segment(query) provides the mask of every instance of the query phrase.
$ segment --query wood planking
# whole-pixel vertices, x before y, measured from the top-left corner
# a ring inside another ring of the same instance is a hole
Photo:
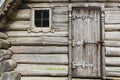
[[[115,40],[116,41],[120,41],[120,37],[118,36],[120,36],[120,32],[119,31],[115,31],[113,32],[105,32],[105,40],[109,40],[114,41]]]
[[[15,54],[11,57],[18,63],[25,64],[31,63],[29,64],[68,64],[68,58],[67,54]]]
[[[15,21],[15,20],[20,21],[26,21],[30,20],[30,9],[20,9],[16,11],[11,17],[11,19]]]
[[[53,9],[53,23],[54,29],[59,31],[59,30],[63,31],[67,31],[68,29],[68,7],[64,6],[60,7],[62,6],[54,6]]]
[[[58,2],[63,1],[61,2],[67,1],[69,0],[27,0],[27,2],[54,2],[54,1]]]
[[[8,31],[5,33],[7,33],[9,37],[44,37],[42,36],[51,37],[68,37],[68,32],[65,31],[61,32],[51,32],[43,33],[41,32],[37,33],[24,31]]]
[[[26,31],[31,28],[30,25],[30,21],[9,21],[7,25],[6,26],[6,30],[9,31]]]
[[[40,54],[45,53],[54,54],[59,53],[57,54],[62,54],[66,53],[67,55],[68,51],[68,47],[66,46],[11,46],[13,47],[9,48],[9,50],[13,51],[14,54],[25,54],[29,53],[30,54]]]
[[[13,46],[15,45],[16,46],[23,46],[21,45],[28,46],[35,46],[48,45],[68,45],[68,38],[66,37],[26,37],[28,38],[24,37],[19,37],[21,38],[9,38],[8,41],[10,41]]]
[[[120,57],[120,47],[107,47],[105,48],[106,52],[106,56],[116,57],[114,56],[119,57]]]
[[[107,47],[120,47],[120,41],[104,41],[103,45]]]
[[[120,23],[120,11],[105,11],[105,23],[113,24],[116,23]]]
[[[107,66],[115,66],[120,67],[120,57],[106,57],[105,61]]]
[[[21,80],[67,80],[67,77],[21,77]]]
[[[110,25],[105,25],[105,30],[108,31],[120,31],[120,24],[110,24],[112,25],[108,24]]]
[[[107,67],[105,68],[106,70],[106,76],[109,77],[107,76],[112,77],[119,77],[120,75],[120,67]]]
[[[21,73],[22,76],[67,76],[68,74],[68,69],[67,65],[45,65],[31,64],[18,64],[17,68],[15,69],[16,71]]]

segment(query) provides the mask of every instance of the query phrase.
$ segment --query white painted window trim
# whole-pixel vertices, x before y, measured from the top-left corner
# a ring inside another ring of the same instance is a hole
[[[51,31],[51,15],[52,17],[51,13],[52,15],[51,11],[52,13],[51,8],[32,8],[31,11],[31,30],[36,32],[40,32],[40,31],[44,32],[48,32]],[[35,10],[49,10],[49,26],[47,27],[36,27],[34,21],[35,23],[34,19],[35,20],[34,18],[35,14]]]

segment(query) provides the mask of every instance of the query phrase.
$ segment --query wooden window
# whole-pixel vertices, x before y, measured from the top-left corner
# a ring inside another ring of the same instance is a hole
[[[49,8],[34,8],[32,11],[32,25],[35,30],[50,30],[51,26],[51,9]]]

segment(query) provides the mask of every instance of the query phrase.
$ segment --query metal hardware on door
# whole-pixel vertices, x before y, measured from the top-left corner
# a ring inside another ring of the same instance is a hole
[[[75,46],[83,46],[84,45],[84,41],[79,42],[81,41],[73,41],[72,44],[73,48]]]
[[[87,67],[93,67],[93,65],[91,64],[81,64],[74,62],[73,63],[73,67],[71,68],[75,68],[80,66],[84,68]]]

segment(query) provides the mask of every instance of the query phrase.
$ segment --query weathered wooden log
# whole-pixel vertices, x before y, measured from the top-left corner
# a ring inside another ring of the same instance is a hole
[[[26,37],[28,38],[24,37],[19,37],[21,38],[9,38],[8,41],[11,42],[12,45],[20,46],[24,45],[25,47],[25,45],[32,46],[47,45],[68,45],[68,38],[66,37]]]
[[[9,21],[6,26],[6,30],[15,31],[24,31],[30,29],[30,21]]]
[[[105,32],[105,40],[112,40],[119,41],[120,39],[119,35],[120,37],[120,32],[115,31],[117,32]]]
[[[109,66],[116,66],[120,67],[120,57],[106,57],[105,60],[106,65]]]
[[[17,68],[15,69],[16,71],[21,73],[21,75],[28,76],[43,76],[41,75],[48,76],[67,76],[68,72],[68,67],[65,65],[43,65],[29,64],[18,64]]]
[[[2,61],[2,60],[11,58],[12,54],[12,52],[8,50],[0,50],[0,61]]]
[[[13,53],[19,54],[20,53],[27,54],[25,53],[33,54],[46,53],[62,53],[60,54],[64,53],[68,53],[68,47],[66,46],[42,46],[44,47],[36,46],[11,46],[13,47],[9,48],[12,52],[13,50]]]
[[[12,21],[13,20],[21,20],[25,21],[26,20],[30,20],[30,9],[22,9],[17,11],[11,16]]]
[[[7,33],[9,37],[40,37],[44,36],[55,37],[67,37],[68,36],[68,32],[57,32],[51,33],[53,32],[45,33],[35,33],[31,32],[31,33],[24,31],[7,31],[9,32],[5,32]]]
[[[119,10],[117,11],[105,11],[105,23],[120,23],[120,11]]]
[[[47,2],[58,1],[58,2],[60,1],[64,2],[62,1],[69,1],[67,0],[43,0],[45,1],[41,0],[29,0],[26,2]]]
[[[50,54],[52,55],[48,54],[50,55],[44,54],[46,55],[41,54],[43,55],[39,54],[15,54],[12,56],[12,60],[13,58],[17,63],[21,63],[26,64],[27,63],[28,65],[28,63],[32,64],[30,63],[35,64],[41,64],[39,63],[46,64],[68,64],[68,58],[67,54]]]
[[[104,41],[103,45],[109,47],[120,47],[120,41]]]
[[[68,15],[57,15],[57,14],[53,16],[53,22],[61,23],[65,23],[68,22]]]
[[[55,14],[66,14],[67,16],[68,12],[68,7],[63,7],[65,6],[61,7],[54,7],[53,11],[54,13]]]
[[[1,75],[1,79],[0,80],[21,80],[21,76],[20,73],[18,73],[14,71],[9,71],[11,72],[6,72]]]
[[[8,38],[7,34],[6,34],[2,32],[0,32],[0,38],[3,39],[7,39]]]
[[[67,80],[67,77],[21,77],[21,80]]]
[[[100,79],[87,79],[75,78],[71,79],[74,80],[102,80]]]
[[[53,23],[53,27],[55,31],[68,31],[68,23]]]
[[[118,47],[107,47],[105,48],[106,50],[106,56],[119,57],[120,57],[120,48]]]
[[[120,31],[120,24],[111,24],[109,25],[105,25],[105,30],[108,31]]]
[[[0,47],[1,49],[5,49],[10,47],[10,42],[9,42],[6,40],[0,39]]]
[[[0,74],[6,72],[8,72],[14,70],[16,68],[17,64],[14,60],[10,59],[11,60],[4,60],[0,62]]]

